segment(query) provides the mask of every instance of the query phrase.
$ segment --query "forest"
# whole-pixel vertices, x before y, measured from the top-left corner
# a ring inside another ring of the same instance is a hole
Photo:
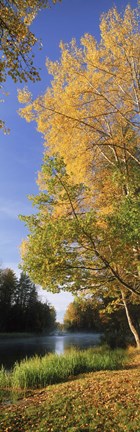
[[[36,287],[31,281],[29,277],[23,272],[20,275],[19,280],[12,269],[6,269],[0,271],[0,333],[26,332],[37,333],[41,333],[44,331],[47,333],[55,327],[55,323],[56,315],[54,308],[47,303],[42,303],[39,299]]]
[[[75,297],[74,301],[68,305],[64,317],[64,330],[70,332],[90,332],[101,333],[102,335],[101,339],[102,343],[106,343],[113,349],[117,347],[125,348],[129,345],[133,345],[134,341],[129,327],[128,322],[124,308],[122,303],[114,310],[110,310],[111,298],[95,298],[95,296],[90,296],[86,298],[80,297]],[[137,330],[139,335],[140,329],[140,305],[136,304],[132,305],[130,302],[129,306],[129,311],[132,318],[132,321]]]

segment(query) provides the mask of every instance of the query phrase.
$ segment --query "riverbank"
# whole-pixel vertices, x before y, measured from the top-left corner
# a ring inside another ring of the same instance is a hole
[[[29,337],[29,338],[34,336],[37,334],[33,333],[29,333],[25,332],[27,333],[23,332],[24,333],[18,332],[14,332],[12,333],[0,333],[0,342],[2,341],[6,341],[10,339],[13,340],[13,339]]]
[[[3,405],[0,410],[1,432],[9,431],[24,432],[96,432],[140,432],[140,413],[139,409],[140,399],[140,354],[133,351],[129,356],[129,363],[124,370],[116,371],[103,371],[80,375],[75,380],[71,379],[65,383],[50,386],[44,389],[31,391],[29,395],[16,403],[9,406]]]
[[[49,354],[42,357],[36,355],[29,359],[25,358],[22,362],[16,362],[12,369],[8,371],[2,367],[0,370],[0,389],[5,388],[11,389],[11,393],[16,388],[20,389],[41,388],[47,385],[67,381],[70,376],[76,376],[81,373],[104,370],[115,370],[122,369],[126,363],[127,359],[127,355],[125,350],[119,349],[112,350],[106,346],[99,346],[101,347],[90,348],[86,350],[77,350],[73,348],[61,355],[53,354]]]

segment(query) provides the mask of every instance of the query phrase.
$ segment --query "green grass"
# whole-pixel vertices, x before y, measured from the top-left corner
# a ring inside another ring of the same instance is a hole
[[[0,372],[0,387],[2,388],[7,387],[23,389],[34,388],[41,388],[51,384],[54,384],[67,381],[69,377],[76,376],[79,374],[93,371],[108,370],[116,370],[123,367],[126,357],[126,352],[123,350],[117,349],[113,351],[107,348],[101,347],[103,348],[94,348],[83,351],[71,350],[61,355],[51,354],[41,357],[36,356],[30,359],[26,359],[18,363],[16,363],[11,373],[8,373],[2,368]]]
[[[10,374],[5,370],[3,366],[2,366],[0,370],[0,388],[7,387],[9,387],[10,381]]]
[[[0,406],[0,431],[3,432],[91,432],[140,432],[140,391],[139,387],[140,379],[140,354],[137,350],[127,353],[127,369],[91,372],[87,374],[82,374],[77,378],[71,379],[67,382],[48,386],[43,389],[26,391],[24,397],[13,404],[4,404]],[[101,354],[107,354],[106,349],[102,349],[97,352]],[[121,359],[122,353],[117,350],[117,354]],[[88,359],[90,356],[90,349],[88,353]],[[74,358],[71,351],[69,355]],[[114,359],[114,351],[111,355]],[[98,350],[94,350],[95,355]]]
[[[126,432],[140,432],[140,409],[139,411],[140,397],[139,385],[140,379],[140,368],[135,367],[130,370],[112,371],[103,371],[85,374],[74,380],[64,383],[49,386],[45,389],[37,390],[32,390],[31,394],[15,404],[9,406],[3,405],[0,411],[0,418],[1,432],[32,432]]]

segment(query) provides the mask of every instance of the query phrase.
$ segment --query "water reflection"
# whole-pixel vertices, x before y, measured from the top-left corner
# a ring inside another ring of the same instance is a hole
[[[0,367],[3,363],[4,368],[10,369],[16,361],[19,361],[25,358],[29,358],[36,354],[42,356],[48,353],[55,353],[60,354],[72,347],[76,347],[80,349],[85,349],[92,346],[97,345],[100,341],[101,335],[96,333],[75,333],[73,334],[58,335],[46,336],[40,336],[16,338],[2,339],[0,341]]]

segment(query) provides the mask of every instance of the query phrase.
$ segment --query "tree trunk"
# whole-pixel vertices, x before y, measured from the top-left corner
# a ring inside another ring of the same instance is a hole
[[[140,350],[140,338],[138,333],[132,322],[129,312],[125,298],[124,292],[122,290],[121,292],[122,298],[124,306],[126,313],[127,318],[130,329],[135,339],[136,344],[137,348],[139,348]]]

